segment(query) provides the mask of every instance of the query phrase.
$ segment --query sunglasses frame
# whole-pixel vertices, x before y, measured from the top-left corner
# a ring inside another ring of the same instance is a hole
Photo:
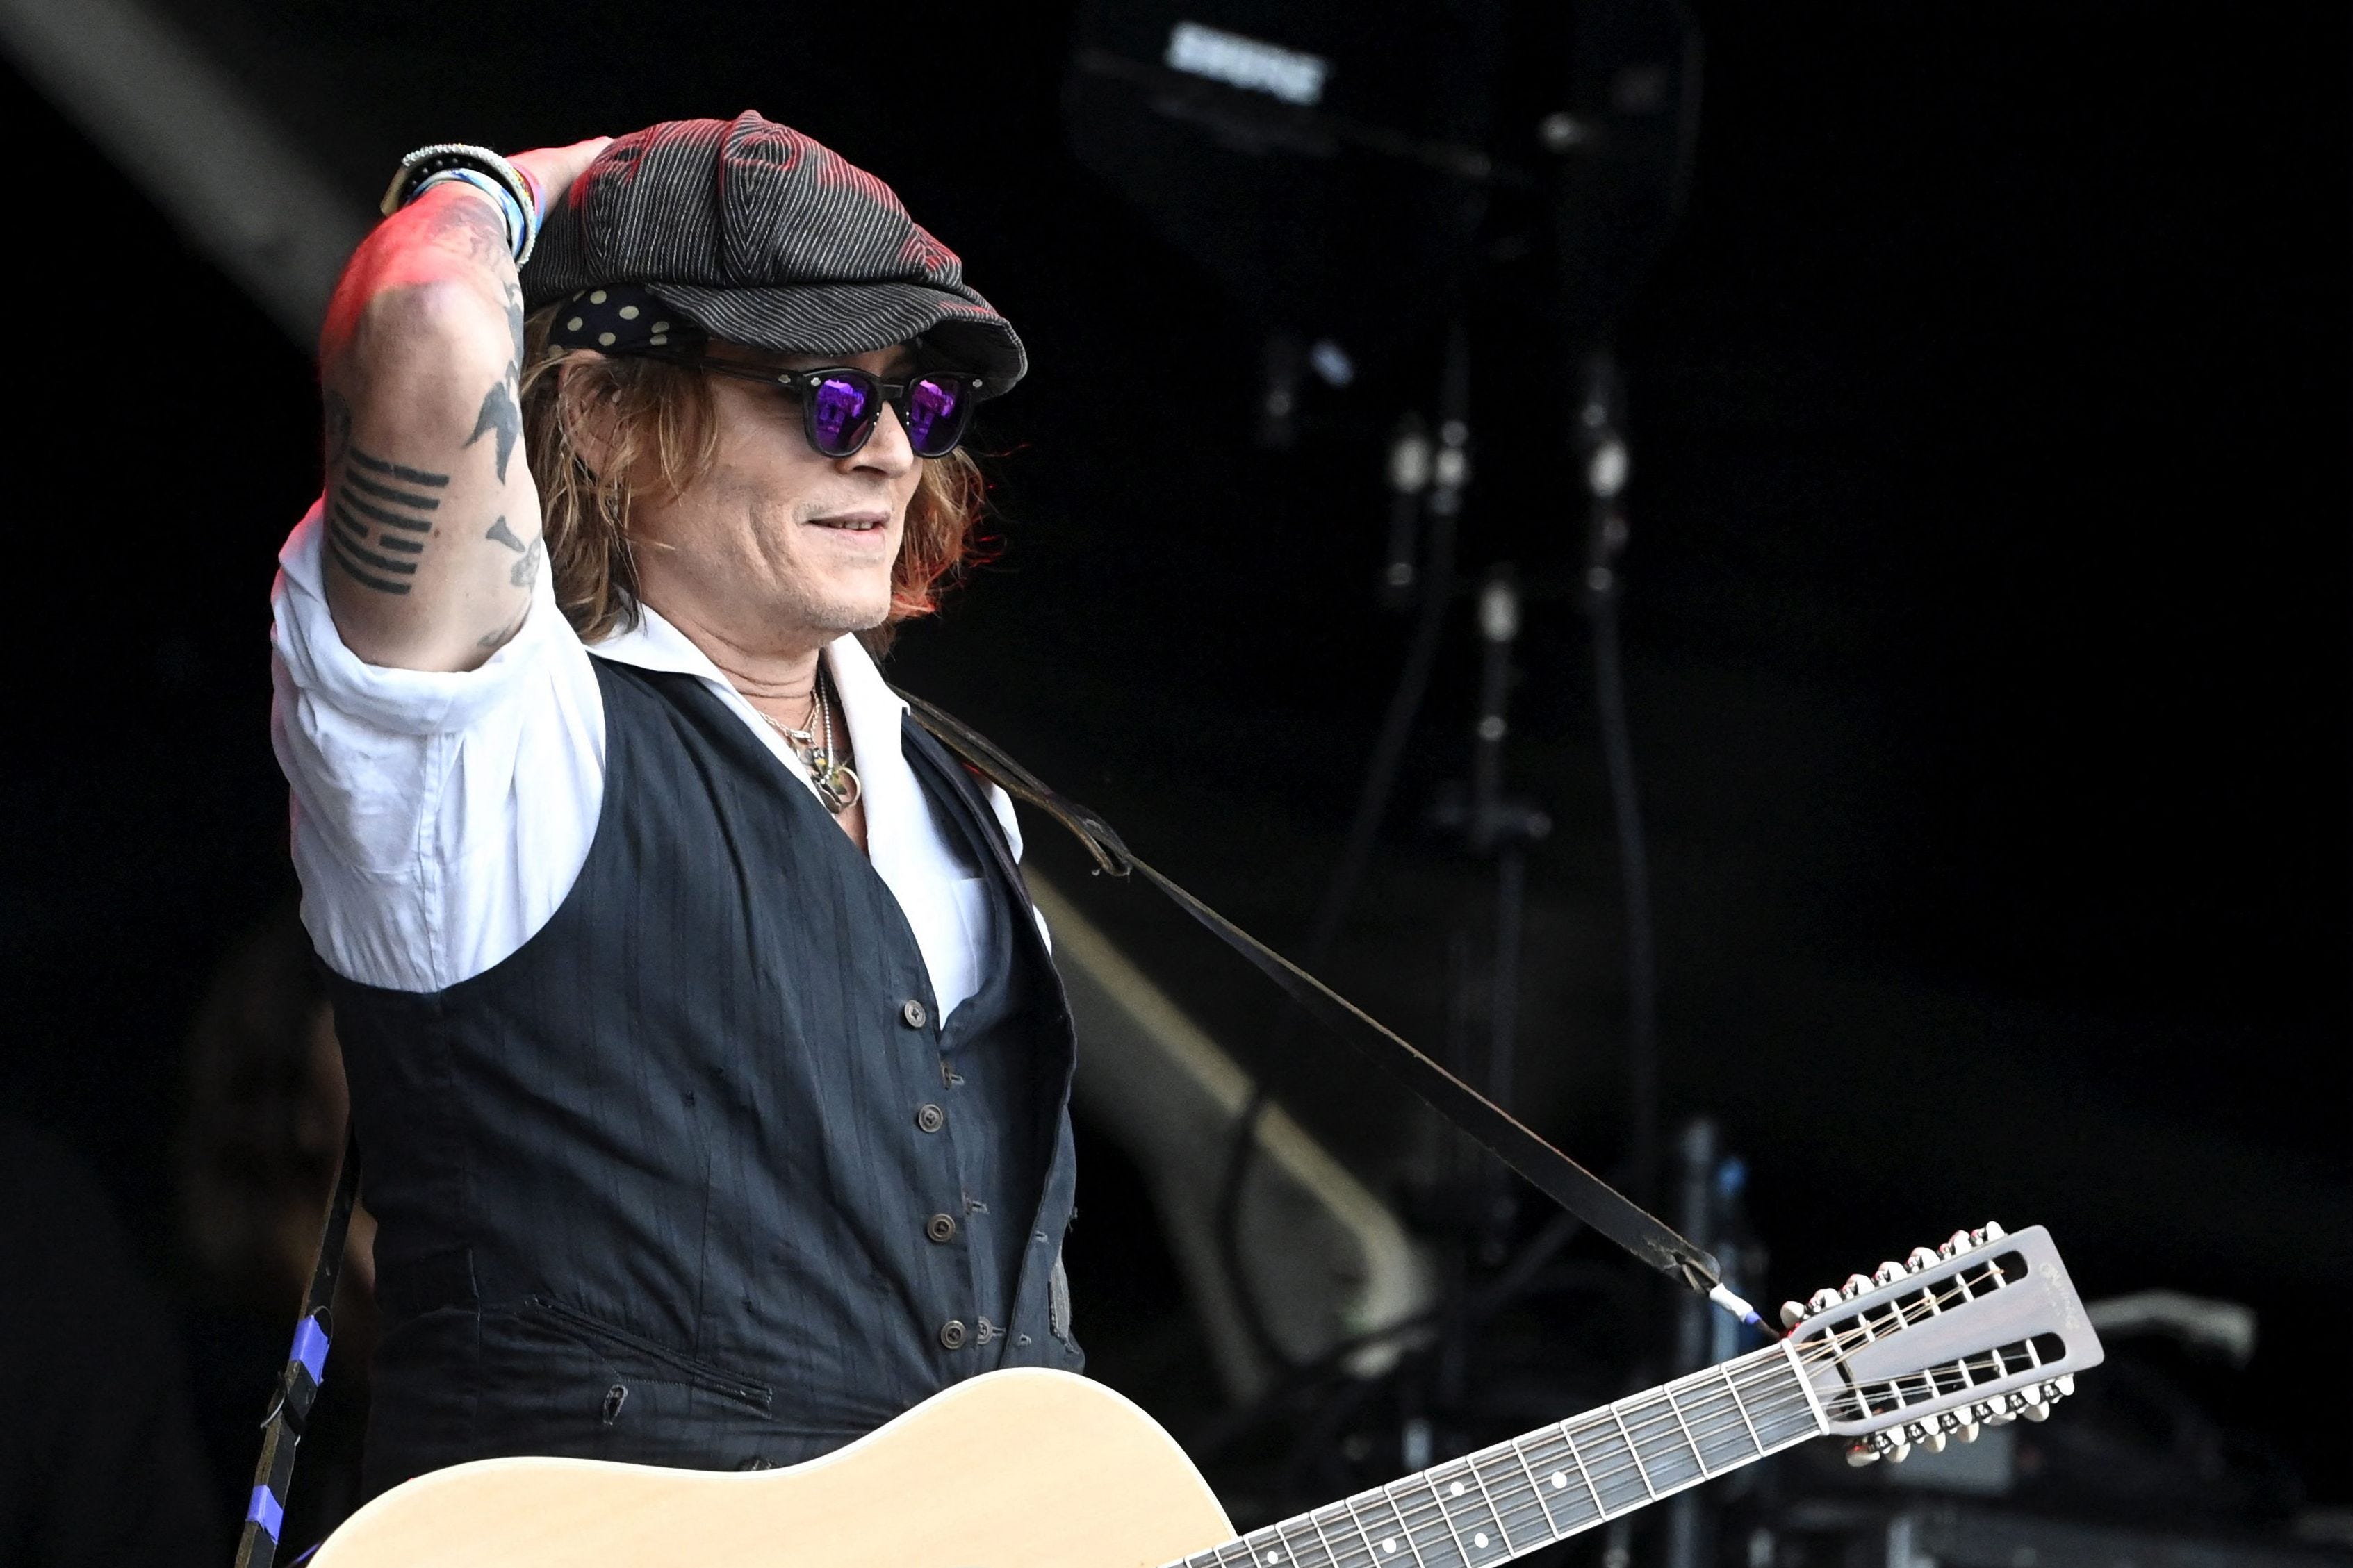
[[[831,460],[853,456],[863,449],[879,424],[879,407],[856,443],[841,452],[828,452],[817,437],[815,389],[828,377],[853,378],[870,384],[897,416],[913,450],[913,426],[907,405],[910,390],[916,383],[926,380],[956,384],[969,399],[957,426],[955,439],[939,452],[915,452],[924,458],[944,458],[958,448],[969,429],[973,408],[981,399],[984,378],[954,372],[918,372],[894,383],[849,365],[821,366],[805,370],[773,370],[683,351],[646,348],[635,351],[637,355],[776,387],[801,404],[805,436],[813,450]]]

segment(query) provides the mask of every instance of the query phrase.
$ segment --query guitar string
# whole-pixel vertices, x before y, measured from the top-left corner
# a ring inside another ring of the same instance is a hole
[[[1640,1456],[1671,1460],[1681,1448],[1692,1450],[1704,1473],[1715,1473],[1704,1455],[1719,1439],[1745,1433],[1750,1447],[1761,1440],[1740,1391],[1756,1393],[1773,1379],[1752,1374],[1776,1369],[1769,1350],[1752,1362],[1736,1362],[1688,1375],[1659,1389],[1655,1397],[1613,1408],[1613,1420],[1621,1425],[1627,1413],[1634,1416],[1626,1436],[1630,1461]],[[1458,1466],[1477,1479],[1479,1463],[1497,1464],[1524,1443],[1565,1439],[1575,1452],[1579,1435],[1589,1442],[1603,1428],[1594,1422],[1580,1435],[1574,1417],[1546,1436],[1527,1435],[1430,1468],[1416,1478],[1432,1484],[1450,1479]],[[1900,1407],[1926,1401],[1905,1398],[1903,1384],[1926,1379],[1922,1390],[1930,1399],[1943,1394],[1933,1380],[1947,1371],[1968,1375],[1984,1369],[1997,1378],[2009,1371],[1997,1352],[1968,1357],[1883,1383],[1896,1390]],[[1859,1329],[1840,1334],[1832,1345],[1820,1352],[1800,1352],[1802,1361],[1817,1365],[1836,1358],[1844,1343],[1869,1343],[1868,1331]],[[1778,1415],[1793,1413],[1800,1403],[1783,1394],[1761,1406],[1768,1427]],[[1588,1477],[1594,1485],[1615,1481],[1637,1471],[1637,1461]],[[1890,1303],[1906,1324],[1926,1303],[1925,1295],[1914,1303]],[[1963,1290],[1935,1293],[1944,1299],[1958,1299]],[[1517,1482],[1504,1482],[1507,1490],[1517,1492]],[[1513,1462],[1525,1463],[1525,1454],[1519,1453]],[[1430,1504],[1418,1509],[1426,1517]],[[1677,1442],[1675,1427],[1684,1428]]]
[[[1742,1447],[1757,1450],[1717,1470],[1704,1458],[1710,1439],[1738,1431],[1732,1422],[1719,1421],[1692,1434],[1694,1441],[1651,1452],[1651,1436],[1665,1427],[1667,1418],[1639,1419],[1632,1425],[1650,1436],[1632,1437],[1620,1448],[1627,1462],[1600,1471],[1580,1464],[1581,1483],[1591,1494],[1562,1492],[1565,1498],[1574,1497],[1580,1516],[1566,1529],[1555,1521],[1552,1510],[1545,1505],[1542,1488],[1507,1479],[1499,1483],[1508,1500],[1499,1507],[1491,1503],[1484,1511],[1504,1541],[1502,1553],[1486,1561],[1498,1563],[1552,1543],[1625,1510],[1623,1506],[1604,1500],[1624,1489],[1624,1504],[1651,1500],[1655,1493],[1636,1455],[1647,1452],[1653,1462],[1688,1453],[1700,1473],[1668,1483],[1672,1491],[1751,1462],[1792,1442],[1816,1434],[1804,1394],[1784,1392],[1759,1405],[1744,1427],[1759,1417],[1767,1429],[1790,1415],[1806,1414],[1805,1431],[1759,1444],[1752,1436]],[[1396,1526],[1386,1531],[1388,1542],[1401,1542],[1419,1557],[1417,1532],[1428,1531],[1434,1520],[1444,1522],[1449,1536],[1455,1536],[1454,1517],[1438,1486],[1452,1479],[1451,1472],[1464,1471],[1478,1479],[1480,1463],[1518,1465],[1534,1473],[1529,1454],[1515,1451],[1524,1444],[1560,1443],[1581,1460],[1577,1436],[1589,1439],[1608,1429],[1595,1423],[1580,1435],[1572,1428],[1577,1417],[1561,1425],[1561,1430],[1544,1429],[1457,1458],[1407,1478],[1232,1539],[1214,1550],[1213,1561],[1223,1563],[1224,1554],[1240,1547],[1253,1563],[1261,1558],[1257,1547],[1272,1543],[1290,1556],[1295,1550],[1285,1531],[1314,1531],[1333,1564],[1349,1562],[1355,1554],[1331,1552],[1315,1516],[1337,1509],[1345,1510],[1355,1529],[1365,1530],[1359,1501],[1386,1505]],[[1525,1546],[1514,1542],[1513,1524],[1529,1527],[1531,1511],[1542,1521],[1543,1540]],[[1401,1503],[1394,1489],[1409,1481],[1420,1482],[1429,1491],[1429,1501]],[[1996,1352],[1947,1363],[1970,1370],[1981,1365],[2000,1369]],[[1720,1394],[1704,1406],[1694,1405],[1687,1416],[1703,1419],[1710,1411],[1720,1417],[1726,1405]],[[1758,1352],[1749,1370],[1771,1365],[1770,1352]],[[1619,1483],[1637,1476],[1640,1493]],[[1582,1515],[1588,1501],[1601,1510],[1588,1518]],[[1747,1378],[1745,1385],[1754,1390],[1767,1379]],[[1553,1472],[1565,1483],[1568,1471],[1556,1465]],[[1726,1372],[1739,1362],[1709,1372]],[[1377,1561],[1379,1553],[1369,1553],[1366,1561]],[[1475,1532],[1476,1515],[1469,1521]],[[1444,1543],[1433,1538],[1432,1548]]]
[[[1758,1391],[1771,1378],[1746,1374],[1772,1369],[1774,1358],[1768,1351],[1751,1361],[1705,1370],[1662,1388],[1659,1397],[1631,1407],[1634,1422],[1623,1422],[1624,1410],[1613,1412],[1612,1422],[1626,1426],[1626,1437],[1613,1457],[1626,1461],[1598,1471],[1584,1462],[1579,1438],[1589,1444],[1608,1428],[1591,1420],[1581,1432],[1575,1417],[1558,1426],[1482,1449],[1338,1504],[1355,1516],[1357,1499],[1379,1498],[1409,1539],[1438,1519],[1453,1520],[1438,1486],[1466,1474],[1488,1491],[1482,1466],[1522,1468],[1534,1478],[1529,1448],[1558,1442],[1579,1465],[1580,1483],[1602,1512],[1575,1526],[1581,1529],[1615,1510],[1601,1494],[1618,1492],[1626,1478],[1638,1477],[1646,1497],[1651,1489],[1643,1457],[1656,1465],[1690,1462],[1701,1472],[1670,1486],[1722,1473],[1707,1460],[1708,1452],[1727,1436],[1757,1452],[1737,1456],[1743,1465],[1791,1439],[1764,1439],[1756,1426],[1760,1414],[1766,1429],[1806,1408],[1803,1396],[1784,1391],[1757,1402],[1755,1412],[1733,1390]],[[1525,1531],[1531,1510],[1540,1517],[1548,1540],[1561,1533],[1538,1486],[1506,1478],[1496,1483],[1505,1500],[1485,1510],[1509,1545],[1515,1522]],[[1289,1547],[1284,1531],[1322,1530],[1314,1516],[1319,1509],[1253,1533],[1272,1533],[1275,1545]],[[1945,1364],[1961,1372],[1989,1369],[1999,1377],[2007,1368],[1996,1352]],[[1429,1490],[1429,1501],[1400,1501],[1397,1490],[1411,1479]],[[1693,1394],[1689,1405],[1667,1402],[1670,1392]],[[1670,1423],[1684,1428],[1683,1441],[1673,1441]],[[1251,1538],[1243,1536],[1227,1543],[1250,1549]],[[1813,1423],[1809,1410],[1804,1436],[1812,1435]],[[1555,1466],[1554,1472],[1565,1486],[1566,1471]]]
[[[1624,1430],[1624,1464],[1597,1474],[1580,1464],[1580,1479],[1603,1513],[1587,1523],[1597,1522],[1610,1510],[1599,1495],[1603,1486],[1616,1491],[1616,1483],[1639,1473],[1646,1496],[1652,1489],[1640,1460],[1672,1422],[1683,1427],[1684,1441],[1650,1454],[1654,1462],[1675,1459],[1677,1446],[1689,1451],[1703,1478],[1716,1473],[1706,1462],[1705,1452],[1713,1440],[1747,1427],[1747,1447],[1757,1447],[1761,1440],[1753,1415],[1734,1391],[1744,1385],[1754,1392],[1769,1379],[1739,1374],[1769,1368],[1774,1359],[1769,1350],[1720,1367],[1706,1369],[1661,1387],[1655,1398],[1632,1408],[1636,1420],[1630,1428],[1617,1407],[1609,1407],[1613,1423]],[[1579,1459],[1575,1423],[1583,1417],[1572,1417],[1555,1429],[1546,1429],[1482,1449],[1356,1497],[1380,1497],[1410,1541],[1412,1531],[1428,1526],[1433,1514],[1448,1521],[1449,1534],[1454,1533],[1438,1483],[1464,1472],[1488,1490],[1478,1465],[1510,1462],[1534,1474],[1522,1444],[1558,1441]],[[1936,1313],[1940,1303],[1974,1296],[1979,1289],[2000,1288],[2000,1277],[1989,1268],[1972,1283],[1967,1268],[1953,1276],[1954,1289],[1930,1288],[1908,1301],[1900,1299],[1884,1308],[1900,1327]],[[1490,1500],[1486,1510],[1514,1556],[1522,1549],[1510,1546],[1510,1522],[1534,1507],[1543,1519],[1546,1533],[1556,1539],[1559,1531],[1544,1502],[1541,1486],[1522,1487],[1516,1479],[1500,1482],[1510,1502],[1501,1507]],[[1930,1379],[1924,1391],[1935,1397],[1934,1375],[1947,1369],[1967,1374],[1981,1367],[1990,1369],[1996,1379],[2009,1371],[1999,1352],[1988,1352],[1981,1357],[1967,1357],[1897,1379],[1883,1380],[1883,1384],[1895,1389],[1900,1407],[1914,1402],[1903,1399],[1900,1384],[1916,1378]],[[1864,1321],[1851,1330],[1834,1331],[1799,1354],[1801,1363],[1818,1365],[1839,1358],[1850,1344],[1868,1343],[1876,1336]],[[1312,1529],[1323,1536],[1314,1510],[1251,1533],[1273,1536],[1275,1545],[1290,1547],[1284,1530]],[[1794,1400],[1785,1392],[1761,1405],[1767,1427],[1778,1418],[1795,1414],[1805,1403],[1801,1394]],[[1399,1506],[1394,1489],[1409,1481],[1419,1481],[1430,1489],[1430,1501]],[[1219,1555],[1238,1545],[1250,1552],[1250,1537],[1237,1537],[1218,1550]],[[1688,1411],[1672,1396],[1679,1391],[1695,1395]],[[1326,1504],[1324,1508],[1343,1507],[1355,1516],[1356,1496],[1340,1504]],[[1596,1422],[1583,1435],[1588,1441],[1602,1429]],[[1698,1429],[1689,1426],[1694,1419],[1703,1424]],[[1554,1470],[1565,1481],[1565,1471]],[[1808,1428],[1813,1425],[1809,1410]]]
[[[1599,1453],[1588,1464],[1584,1454],[1609,1428],[1587,1414],[1535,1433],[1483,1449],[1348,1499],[1339,1505],[1355,1516],[1359,1502],[1386,1507],[1398,1525],[1392,1540],[1402,1534],[1408,1542],[1439,1519],[1451,1519],[1440,1488],[1465,1471],[1476,1478],[1480,1463],[1529,1465],[1523,1445],[1539,1448],[1555,1442],[1567,1448],[1580,1475],[1579,1511],[1590,1501],[1602,1511],[1571,1528],[1584,1528],[1619,1510],[1608,1499],[1624,1490],[1628,1503],[1638,1500],[1634,1490],[1621,1484],[1633,1478],[1646,1499],[1651,1489],[1642,1458],[1662,1468],[1673,1460],[1697,1464],[1703,1477],[1723,1472],[1705,1463],[1705,1452],[1720,1437],[1742,1432],[1742,1447],[1756,1447],[1745,1430],[1760,1418],[1766,1429],[1803,1410],[1807,1415],[1803,1436],[1812,1436],[1814,1425],[1803,1394],[1784,1389],[1766,1397],[1767,1384],[1791,1377],[1785,1360],[1773,1347],[1746,1358],[1680,1379],[1658,1391],[1661,1397],[1620,1407],[1611,1422],[1628,1427],[1605,1468]],[[1511,1500],[1504,1508],[1487,1510],[1508,1542],[1512,1520],[1533,1508],[1541,1514],[1548,1541],[1561,1536],[1539,1489],[1507,1480],[1503,1485]],[[1257,1557],[1252,1542],[1289,1547],[1282,1531],[1314,1527],[1314,1510],[1225,1542],[1225,1552],[1239,1546]],[[1701,1423],[1691,1442],[1659,1443],[1675,1419],[1663,1399],[1668,1391],[1701,1393],[1683,1412],[1687,1420]],[[1398,1497],[1398,1489],[1412,1484],[1428,1494],[1426,1501]],[[1730,1393],[1734,1386],[1760,1396],[1746,1406]],[[1780,1444],[1769,1441],[1745,1463]],[[1553,1471],[1566,1481],[1567,1470],[1555,1464]]]
[[[1582,1450],[1578,1447],[1573,1424],[1593,1414],[1589,1412],[1550,1428],[1461,1457],[1412,1476],[1324,1507],[1347,1507],[1353,1514],[1359,1500],[1375,1500],[1387,1504],[1398,1527],[1390,1538],[1402,1535],[1409,1542],[1415,1531],[1427,1529],[1437,1519],[1448,1519],[1444,1497],[1439,1493],[1439,1484],[1454,1480],[1453,1471],[1469,1471],[1475,1476],[1476,1461],[1498,1462],[1519,1444],[1532,1441],[1538,1447],[1547,1441],[1561,1441],[1578,1460],[1581,1476],[1596,1494],[1589,1500],[1599,1503],[1603,1511],[1587,1523],[1598,1522],[1614,1510],[1600,1496],[1619,1490],[1619,1483],[1630,1477],[1648,1476],[1640,1461],[1640,1454],[1650,1447],[1651,1439],[1666,1430],[1672,1415],[1660,1416],[1661,1405],[1654,1401],[1650,1406],[1620,1413],[1636,1415],[1617,1456],[1626,1460],[1611,1468],[1596,1469],[1582,1461]],[[1688,1415],[1695,1419],[1710,1413],[1720,1415],[1729,1412],[1734,1419],[1706,1426],[1706,1435],[1711,1438],[1740,1429],[1734,1425],[1740,1418],[1737,1402],[1717,1394],[1706,1407],[1695,1404]],[[1561,1539],[1560,1531],[1551,1521],[1550,1510],[1544,1508],[1541,1489],[1507,1482],[1506,1488],[1516,1499],[1507,1510],[1514,1514],[1526,1511],[1532,1505],[1544,1516],[1548,1540]],[[1222,1551],[1240,1546],[1249,1549],[1254,1537],[1274,1535],[1275,1543],[1288,1547],[1279,1531],[1313,1525],[1313,1510],[1227,1542]],[[1803,1394],[1785,1392],[1756,1405],[1769,1427],[1777,1416],[1787,1416],[1807,1408]],[[1718,1380],[1727,1380],[1731,1367],[1748,1372],[1773,1370],[1775,1359],[1770,1349],[1749,1357],[1693,1376],[1699,1379],[1714,1373]],[[1392,1489],[1410,1482],[1420,1482],[1430,1492],[1428,1501],[1400,1500]],[[1491,1509],[1487,1511],[1509,1541],[1509,1530],[1502,1510]],[[1747,1389],[1761,1389],[1771,1378],[1752,1376],[1744,1380]],[[1666,1459],[1669,1450],[1649,1453],[1654,1465]],[[1722,1473],[1698,1459],[1702,1476]],[[1697,1459],[1699,1444],[1676,1444],[1677,1450],[1689,1448]],[[1597,1432],[1608,1431],[1598,1426],[1581,1434],[1589,1442]],[[1555,1472],[1565,1479],[1569,1471],[1555,1465]],[[1646,1478],[1641,1482],[1645,1495],[1651,1490]],[[1810,1411],[1806,1433],[1810,1436],[1812,1426]],[[1523,1453],[1516,1462],[1526,1464],[1526,1456]],[[1784,1366],[1778,1368],[1786,1378],[1788,1370]],[[1514,1553],[1533,1548],[1513,1548]],[[1677,1380],[1676,1387],[1688,1380]]]
[[[1777,1359],[1778,1345],[1731,1363],[1701,1371],[1662,1386],[1646,1402],[1629,1410],[1606,1406],[1626,1430],[1623,1445],[1626,1462],[1598,1473],[1580,1463],[1580,1482],[1595,1493],[1588,1500],[1602,1508],[1602,1512],[1577,1529],[1599,1522],[1611,1511],[1599,1494],[1629,1477],[1639,1477],[1647,1498],[1651,1489],[1641,1458],[1654,1438],[1666,1433],[1672,1424],[1686,1426],[1686,1439],[1649,1456],[1657,1463],[1688,1448],[1704,1479],[1717,1473],[1704,1459],[1705,1441],[1755,1426],[1757,1411],[1750,1411],[1732,1390],[1759,1391],[1770,1381]],[[1574,1423],[1590,1416],[1589,1413],[1458,1458],[1324,1508],[1344,1507],[1353,1515],[1357,1500],[1377,1498],[1386,1503],[1409,1542],[1413,1530],[1426,1527],[1433,1518],[1449,1519],[1438,1484],[1457,1479],[1451,1472],[1460,1469],[1478,1480],[1478,1462],[1502,1462],[1507,1453],[1525,1467],[1527,1456],[1515,1452],[1523,1443],[1560,1441],[1581,1460]],[[1831,1331],[1799,1351],[1798,1361],[1808,1368],[1823,1366],[1884,1335],[1885,1328],[1907,1327],[1938,1314],[1946,1304],[1975,1299],[1985,1290],[2006,1287],[1989,1258],[1982,1268],[1968,1265],[1948,1278],[1950,1289],[1942,1280],[1908,1300],[1900,1299],[1871,1310],[1889,1312],[1894,1321],[1875,1333],[1863,1317],[1851,1329]],[[1534,1505],[1552,1540],[1560,1539],[1539,1487],[1522,1488],[1516,1480],[1502,1483],[1512,1500],[1504,1509],[1489,1504],[1487,1510],[1514,1556],[1525,1549],[1510,1547],[1506,1514],[1521,1514]],[[2009,1372],[1999,1352],[1989,1352],[1879,1383],[1896,1390],[1900,1407],[1914,1402],[1902,1399],[1902,1383],[1928,1378],[1927,1394],[1936,1397],[1935,1374],[1948,1370],[1965,1373],[1989,1368],[1997,1379]],[[1285,1529],[1316,1529],[1314,1517],[1317,1510],[1282,1521],[1245,1536],[1233,1538],[1213,1552],[1220,1553],[1239,1545],[1247,1551],[1252,1536],[1271,1533],[1287,1552],[1291,1545],[1280,1533]],[[1767,1426],[1809,1405],[1803,1394],[1784,1392],[1759,1405]],[[1418,1480],[1430,1488],[1430,1500],[1400,1507],[1391,1489]],[[1687,1411],[1672,1401],[1672,1394],[1687,1387],[1699,1396]],[[1757,1447],[1757,1433],[1749,1431],[1744,1447]],[[1694,1419],[1706,1423],[1704,1433],[1687,1425]],[[1584,1435],[1588,1441],[1602,1428],[1597,1424]],[[1768,1373],[1743,1378],[1734,1370]],[[1630,1413],[1636,1418],[1630,1427],[1622,1419]],[[1715,1392],[1710,1384],[1725,1384],[1724,1392]],[[1862,1403],[1850,1393],[1846,1403]],[[1742,1465],[1763,1456],[1742,1458]]]

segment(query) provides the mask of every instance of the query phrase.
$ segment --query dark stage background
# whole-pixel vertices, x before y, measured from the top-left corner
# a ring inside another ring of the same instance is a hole
[[[1667,1110],[1714,1113],[1748,1162],[1777,1301],[1987,1217],[2053,1227],[2088,1298],[2160,1285],[2252,1303],[2263,1327],[2254,1364],[2217,1394],[2232,1423],[2286,1455],[2316,1502],[2348,1502],[2348,945],[2347,20],[2341,6],[1707,5],[1707,86],[1689,212],[1621,325],[1635,468],[1625,615],[1633,728],[1653,837]],[[552,9],[183,0],[172,9],[356,198],[410,145],[455,138],[513,148],[751,106],[804,128],[892,182],[1028,337],[1036,374],[991,415],[1004,557],[939,618],[905,637],[894,668],[1103,811],[1155,859],[1280,943],[1295,943],[1333,855],[1405,635],[1372,601],[1383,528],[1380,447],[1401,407],[1430,405],[1421,370],[1312,396],[1293,451],[1250,447],[1260,324],[1072,161],[1058,110],[1071,21],[1064,10],[582,5]],[[164,1192],[189,1020],[212,967],[285,894],[284,793],[267,745],[266,605],[273,552],[318,485],[312,368],[56,112],[15,76],[1,89],[19,218],[7,248],[18,675],[9,682],[0,891],[6,1108],[60,1134],[99,1170],[167,1290],[175,1276]],[[1535,859],[1523,1091],[1532,1121],[1603,1163],[1621,1152],[1617,885],[1580,626],[1566,604],[1534,605],[1512,774],[1561,825]],[[1133,1173],[1095,1139],[1072,1266],[1098,1371],[1155,1407],[1180,1407],[1187,1330]],[[1554,368],[1498,313],[1473,319],[1479,453],[1465,549],[1538,566],[1577,547],[1579,503],[1525,401]],[[1401,808],[1333,977],[1414,1036],[1439,1031],[1442,930],[1485,894]],[[1245,1055],[1263,1050],[1263,999],[1136,890],[1092,886],[1084,902]],[[1413,1114],[1340,1057],[1304,1040],[1265,1067],[1289,1106],[1378,1178]],[[1470,671],[1448,663],[1408,763],[1407,804],[1464,763]],[[1075,869],[1037,826],[1040,864]]]

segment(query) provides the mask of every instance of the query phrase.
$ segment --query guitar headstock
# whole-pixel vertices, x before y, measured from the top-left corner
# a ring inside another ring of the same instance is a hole
[[[2052,1403],[2073,1390],[2073,1373],[2101,1363],[2104,1354],[2050,1237],[2041,1226],[2010,1235],[1991,1222],[1979,1230],[1957,1232],[1937,1249],[1915,1248],[1906,1258],[1781,1308],[1789,1350],[1800,1368],[1830,1432],[1850,1437],[1850,1463],[1903,1459],[1915,1444],[1940,1451],[1951,1436],[1973,1441],[1982,1425],[2047,1418]]]

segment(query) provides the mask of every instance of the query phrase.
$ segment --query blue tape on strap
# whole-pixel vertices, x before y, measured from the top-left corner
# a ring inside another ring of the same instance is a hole
[[[324,1368],[330,1346],[330,1337],[321,1327],[316,1316],[305,1316],[298,1326],[290,1356],[290,1360],[301,1364],[308,1371],[314,1384],[322,1384]]]
[[[279,1540],[283,1521],[283,1507],[268,1487],[257,1485],[253,1489],[246,1521],[257,1524],[274,1543]]]

